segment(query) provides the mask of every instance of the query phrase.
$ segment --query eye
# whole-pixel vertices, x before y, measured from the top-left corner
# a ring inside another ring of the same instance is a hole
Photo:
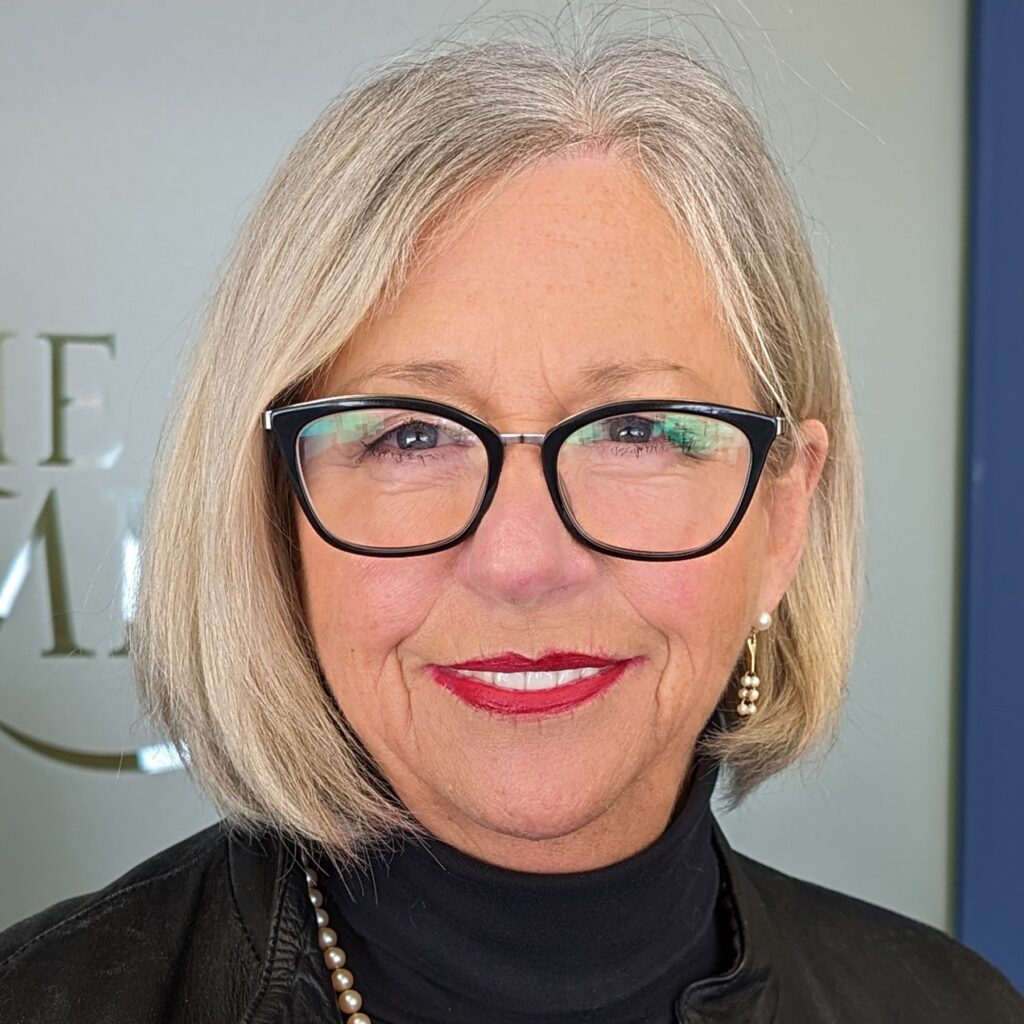
[[[654,422],[638,416],[630,416],[611,420],[608,425],[610,439],[617,442],[636,443],[646,443],[651,440],[654,432]]]
[[[366,454],[401,458],[407,455],[423,457],[430,455],[449,457],[456,455],[461,449],[475,447],[478,443],[473,434],[454,422],[442,419],[430,420],[421,417],[405,418],[394,427],[382,422],[362,441]]]
[[[388,438],[393,438],[396,446],[402,450],[422,450],[436,447],[439,440],[439,431],[436,426],[420,421],[411,421],[394,429],[380,438],[378,443],[386,442]]]

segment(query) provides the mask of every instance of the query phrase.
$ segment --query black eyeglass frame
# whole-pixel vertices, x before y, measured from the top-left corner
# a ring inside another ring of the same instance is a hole
[[[707,555],[725,544],[737,528],[751,502],[773,443],[785,432],[785,419],[769,414],[728,406],[669,399],[639,399],[605,404],[576,413],[552,426],[546,433],[501,433],[484,421],[456,407],[432,400],[398,395],[361,395],[327,397],[265,410],[262,417],[263,427],[275,440],[301,508],[318,535],[331,546],[351,553],[380,557],[406,557],[443,551],[455,546],[476,530],[496,494],[506,445],[533,444],[540,448],[542,467],[550,496],[563,525],[576,540],[593,550],[617,557],[642,561],[680,561]],[[557,459],[563,442],[578,429],[602,418],[654,411],[686,413],[717,419],[738,428],[748,439],[751,455],[743,494],[728,524],[711,543],[684,552],[658,552],[621,548],[605,544],[589,536],[574,519],[563,498],[557,476]],[[368,547],[341,540],[323,526],[310,501],[300,470],[297,449],[298,435],[311,421],[327,415],[372,408],[401,408],[449,419],[474,433],[484,445],[488,460],[487,478],[477,508],[467,525],[456,534],[433,544],[394,548]]]

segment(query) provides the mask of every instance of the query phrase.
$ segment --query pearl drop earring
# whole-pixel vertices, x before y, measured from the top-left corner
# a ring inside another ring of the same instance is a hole
[[[739,693],[739,703],[736,710],[740,716],[747,717],[755,713],[757,709],[756,702],[759,696],[760,679],[756,674],[756,655],[758,634],[765,631],[771,626],[772,620],[771,614],[763,611],[758,617],[746,642],[748,653],[748,664],[747,671],[740,680]]]

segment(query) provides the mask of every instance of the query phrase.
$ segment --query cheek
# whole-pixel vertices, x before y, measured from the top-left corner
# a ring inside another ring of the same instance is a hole
[[[752,517],[749,527],[744,523],[723,547],[712,553],[692,560],[662,563],[623,563],[619,571],[620,589],[640,617],[666,638],[672,655],[682,648],[687,659],[696,671],[728,671],[753,619],[758,587],[758,517]]]
[[[706,631],[708,625],[735,618],[735,607],[744,605],[746,600],[742,578],[736,580],[741,590],[721,574],[723,568],[714,564],[718,559],[716,553],[691,562],[625,569],[622,589],[633,606],[645,621],[656,627],[670,639],[676,637],[692,639]]]
[[[451,570],[444,553],[413,558],[391,559],[364,557],[336,550],[326,544],[306,525],[299,530],[303,594],[306,614],[322,665],[329,678],[347,662],[380,664],[407,637],[416,631],[439,599]]]

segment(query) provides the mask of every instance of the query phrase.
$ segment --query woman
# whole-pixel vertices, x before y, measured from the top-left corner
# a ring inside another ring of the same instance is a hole
[[[151,498],[140,603],[131,639],[142,698],[225,819],[140,865],[101,892],[65,901],[12,927],[0,939],[0,1019],[12,1024],[41,1020],[451,1022],[863,1022],[1024,1021],[1024,1004],[999,971],[936,929],[772,870],[730,849],[708,806],[721,767],[733,804],[831,733],[838,714],[855,619],[858,582],[858,453],[846,380],[831,318],[790,198],[749,116],[721,81],[667,42],[613,39],[575,51],[489,42],[392,65],[331,106],[286,159],[242,234],[179,392]]]

